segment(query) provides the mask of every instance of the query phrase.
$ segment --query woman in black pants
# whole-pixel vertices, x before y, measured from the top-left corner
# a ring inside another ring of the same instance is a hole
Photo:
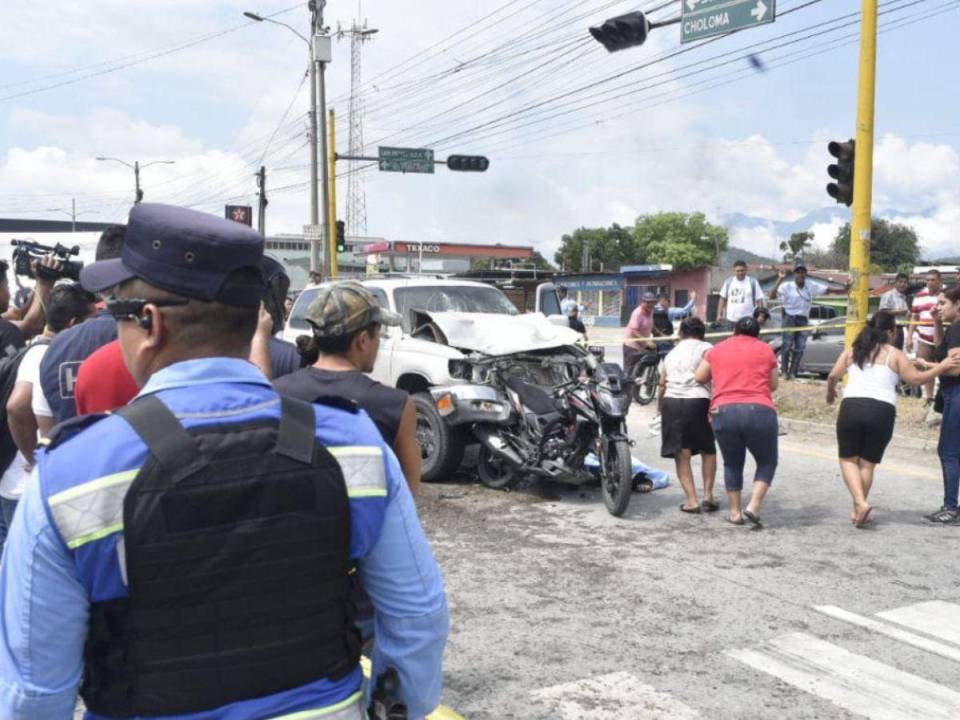
[[[892,437],[895,423],[897,396],[896,389],[901,379],[913,385],[921,385],[960,363],[948,359],[923,372],[917,370],[903,352],[895,347],[896,335],[896,317],[891,313],[882,309],[868,323],[855,340],[852,348],[841,355],[828,377],[827,402],[832,404],[837,396],[837,386],[844,376],[848,375],[837,423],[837,439],[842,476],[853,501],[851,520],[855,527],[862,527],[868,523],[873,509],[867,499],[873,483],[875,468],[882,460],[884,452]]]
[[[695,374],[695,381],[704,384],[713,381],[713,391],[710,411],[714,433],[723,455],[725,485],[729,500],[729,522],[743,526],[745,517],[758,529],[762,527],[760,519],[760,508],[773,480],[778,461],[778,419],[772,396],[779,380],[777,359],[769,345],[759,339],[759,325],[753,317],[744,317],[736,323],[733,337],[718,344],[706,354]],[[741,512],[741,498],[746,451],[754,457],[757,466],[749,506]]]

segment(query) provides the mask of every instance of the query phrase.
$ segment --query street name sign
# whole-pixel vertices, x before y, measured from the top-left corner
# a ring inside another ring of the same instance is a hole
[[[422,148],[408,148],[386,147],[380,146],[378,150],[379,170],[389,172],[416,173],[434,174],[434,150]]]
[[[682,0],[681,35],[681,42],[685,43],[773,22],[776,15],[776,0]]]

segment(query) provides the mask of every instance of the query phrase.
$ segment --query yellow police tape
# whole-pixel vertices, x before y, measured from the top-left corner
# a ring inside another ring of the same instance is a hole
[[[837,324],[831,323],[825,323],[813,326],[760,329],[760,335],[778,335],[788,333],[811,332],[821,332],[825,330],[846,328],[848,323]],[[646,340],[654,342],[667,342],[678,341],[682,339],[678,334],[669,336],[652,336],[644,338],[633,338],[633,340]],[[713,338],[730,337],[734,334],[732,329],[719,332],[709,332],[705,334],[704,338]],[[614,347],[625,343],[625,337],[624,341],[612,342],[593,342],[587,341],[583,344],[590,346]],[[915,322],[912,326],[932,326],[934,323],[924,322]],[[897,326],[906,327],[911,323],[897,322]]]
[[[455,711],[443,705],[439,705],[433,712],[428,715],[426,720],[467,720]],[[364,677],[369,680],[372,668],[370,659],[362,655],[360,661]]]

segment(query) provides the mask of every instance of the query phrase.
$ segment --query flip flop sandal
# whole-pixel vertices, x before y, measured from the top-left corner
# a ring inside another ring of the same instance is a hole
[[[701,506],[703,512],[711,513],[719,510],[719,503],[712,501],[702,501]]]
[[[744,517],[751,522],[756,529],[762,529],[763,525],[759,517],[750,510],[744,510],[743,513]]]
[[[725,520],[727,523],[738,526],[743,526],[745,523],[744,519],[742,518],[735,520],[729,517],[726,517]]]
[[[701,510],[700,506],[691,507],[689,508],[682,504],[679,508],[681,512],[692,514],[700,514]]]
[[[855,527],[860,528],[866,525],[870,520],[870,514],[872,513],[873,507],[869,505],[867,508],[859,513],[858,514],[854,523]]]

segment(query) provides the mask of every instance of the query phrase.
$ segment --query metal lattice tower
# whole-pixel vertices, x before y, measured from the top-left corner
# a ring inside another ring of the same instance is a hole
[[[349,155],[354,156],[364,156],[363,126],[364,122],[364,107],[362,95],[362,46],[378,30],[369,28],[366,20],[360,25],[358,21],[354,20],[349,30],[340,29],[337,34],[338,40],[349,34],[351,42],[351,81],[349,103]],[[347,209],[347,234],[356,237],[365,236],[367,231],[366,199],[363,176],[357,169],[357,162],[351,161],[348,168]]]

